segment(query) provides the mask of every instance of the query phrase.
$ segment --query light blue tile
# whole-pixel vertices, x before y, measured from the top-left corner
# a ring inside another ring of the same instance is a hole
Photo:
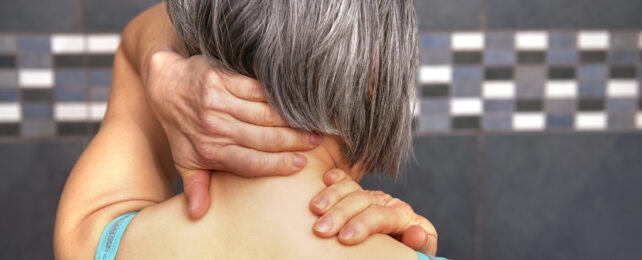
[[[34,36],[32,35],[28,36],[18,36],[18,47],[19,51],[36,51],[45,52],[50,51],[50,37],[45,35],[39,36]]]
[[[52,55],[48,52],[35,52],[29,51],[31,52],[22,52],[18,53],[17,58],[19,67],[24,68],[48,68],[52,67]]]
[[[514,65],[516,62],[516,56],[514,51],[492,50],[485,50],[484,53],[484,63],[488,65]]]
[[[477,97],[481,96],[481,81],[464,81],[458,80],[451,83],[451,95],[454,97]]]
[[[582,65],[578,66],[577,73],[577,79],[581,81],[606,81],[609,76],[609,70],[607,66],[603,65]]]
[[[419,117],[418,128],[418,132],[427,132],[446,131],[450,130],[450,116],[446,114],[444,115],[422,115]]]
[[[433,115],[437,114],[448,115],[449,113],[449,100],[446,98],[437,98],[433,99],[425,99],[420,101],[420,115]]]
[[[545,106],[544,111],[545,109],[546,114],[553,115],[573,115],[576,110],[576,104],[575,100],[569,99],[550,99],[545,101]]]
[[[484,111],[488,113],[511,113],[515,111],[515,104],[514,100],[484,100]]]
[[[49,119],[53,118],[53,107],[52,103],[23,103],[22,106],[23,117],[26,119]]]
[[[577,51],[575,50],[549,50],[547,53],[547,60],[549,64],[556,65],[573,65],[577,64],[579,55]]]
[[[610,50],[609,53],[609,61],[614,64],[637,64],[638,52],[634,50]]]
[[[17,87],[17,74],[16,70],[0,70],[0,88],[6,88],[8,87],[13,88]]]
[[[483,78],[483,72],[481,67],[479,66],[454,66],[453,69],[453,80],[470,81],[481,81]]]
[[[579,90],[578,91],[579,96],[582,97],[602,98],[605,97],[606,82],[604,81],[579,81],[578,86]]]
[[[420,64],[425,65],[440,65],[451,64],[452,62],[452,55],[451,51],[447,50],[425,50],[420,53]]]
[[[78,89],[85,88],[88,84],[86,71],[79,69],[67,69],[63,70],[55,70],[55,88],[74,88]]]
[[[450,47],[450,34],[446,33],[430,33],[422,35],[421,36],[420,40],[421,44],[421,48],[425,50],[448,50]]]
[[[609,130],[630,130],[634,129],[635,121],[635,112],[608,112],[608,118],[607,122]]]
[[[538,99],[543,97],[543,93],[544,83],[542,82],[517,82],[516,85],[516,97],[520,98],[524,98],[528,99],[533,98]]]
[[[610,112],[630,112],[632,113],[638,110],[638,101],[637,99],[629,98],[608,98],[606,101],[606,110]]]
[[[37,138],[50,137],[54,137],[55,133],[55,124],[53,120],[26,120],[22,122],[21,133],[22,137]]]
[[[482,129],[486,131],[511,131],[512,125],[512,113],[505,113],[501,112],[499,113],[485,113],[482,117]]]
[[[15,36],[13,35],[0,35],[0,53],[15,53],[17,50],[17,40]]]
[[[0,88],[0,102],[18,102],[19,98],[18,88],[13,89],[5,88],[7,89]]]
[[[90,83],[92,86],[103,85],[111,85],[112,71],[111,69],[95,69],[90,71]]]
[[[572,115],[547,115],[546,120],[546,128],[552,130],[573,130],[574,124],[574,116]]]
[[[549,48],[551,49],[562,50],[569,50],[576,49],[576,38],[575,33],[571,32],[550,32],[549,35]]]
[[[514,33],[510,32],[491,32],[486,33],[485,38],[485,45],[486,49],[495,50],[514,50],[515,43],[514,42]]]
[[[60,88],[56,87],[55,89],[54,87],[54,100],[58,102],[77,102],[90,101],[87,94],[87,90],[83,88]]]

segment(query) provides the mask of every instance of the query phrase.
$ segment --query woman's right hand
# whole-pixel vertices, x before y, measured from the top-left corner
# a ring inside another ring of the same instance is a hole
[[[322,142],[320,136],[289,128],[286,122],[266,102],[265,96],[259,82],[247,77],[216,72],[201,55],[185,58],[174,52],[167,50],[162,50],[153,54],[149,60],[145,83],[147,100],[167,135],[175,165],[183,180],[185,193],[188,199],[189,211],[192,218],[198,219],[207,212],[210,203],[209,188],[209,178],[210,170],[228,171],[246,177],[294,174],[306,165],[306,157],[293,151],[310,150]]]

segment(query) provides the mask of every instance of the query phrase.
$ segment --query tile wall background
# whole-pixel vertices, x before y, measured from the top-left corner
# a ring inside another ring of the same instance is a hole
[[[439,255],[457,259],[599,259],[610,257],[641,259],[642,224],[638,223],[642,216],[642,94],[642,2],[634,0],[539,0],[415,0],[422,34],[415,121],[415,162],[409,164],[404,179],[397,183],[370,177],[362,182],[367,188],[382,189],[411,203],[416,211],[432,220],[439,232]],[[0,210],[0,259],[51,259],[53,222],[57,201],[69,170],[100,124],[109,92],[113,53],[119,41],[120,31],[133,16],[159,1],[153,0],[24,0],[18,1],[0,0],[0,166]]]

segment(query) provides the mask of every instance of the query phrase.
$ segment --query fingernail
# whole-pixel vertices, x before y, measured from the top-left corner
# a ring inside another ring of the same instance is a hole
[[[341,238],[345,239],[349,239],[353,238],[356,234],[356,230],[352,228],[348,227],[344,229],[343,229],[340,234]]]
[[[327,207],[328,203],[328,200],[325,198],[321,198],[317,200],[316,199],[315,205],[318,209],[322,209],[323,210]]]
[[[328,177],[333,181],[337,179],[339,176],[337,172],[333,171],[329,173],[328,172]]]
[[[315,230],[318,232],[324,233],[330,229],[332,225],[332,221],[329,219],[321,219],[315,226]]]
[[[322,137],[320,135],[313,133],[312,133],[310,137],[310,141],[313,145],[317,145],[321,143],[322,141]]]
[[[300,167],[304,167],[306,164],[306,159],[303,155],[297,154],[294,155],[294,159],[293,161],[296,166]]]

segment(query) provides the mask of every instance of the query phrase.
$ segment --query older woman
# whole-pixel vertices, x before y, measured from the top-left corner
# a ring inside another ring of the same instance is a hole
[[[317,219],[305,209],[318,192],[326,188],[320,175],[333,168],[342,168],[356,181],[367,171],[378,169],[395,175],[407,155],[410,144],[410,99],[413,93],[416,48],[414,12],[410,1],[170,1],[169,10],[178,31],[184,41],[186,54],[203,54],[207,62],[219,71],[242,74],[257,79],[265,91],[267,100],[292,127],[326,135],[319,147],[303,153],[308,163],[298,174],[287,177],[244,178],[237,175],[254,176],[237,167],[236,174],[217,172],[210,178],[212,209],[198,222],[190,221],[183,209],[186,202],[182,195],[171,197],[171,161],[166,136],[145,101],[145,95],[134,67],[124,58],[122,47],[116,54],[112,95],[102,128],[73,170],[62,197],[56,227],[56,253],[58,257],[85,256],[116,248],[126,224],[133,219],[120,245],[118,258],[302,258],[417,258],[412,251],[386,235],[376,235],[356,246],[344,247],[331,240],[320,239],[308,230]],[[368,205],[362,205],[364,222],[376,220],[377,205],[407,206],[384,195],[362,192],[361,198],[367,198]],[[207,118],[218,121],[216,132],[237,137],[230,145],[243,152],[236,143],[251,142],[221,123],[237,119],[224,114]],[[315,226],[316,233],[336,232],[347,218],[329,216],[320,220]],[[324,200],[322,195],[313,200],[316,211],[322,213],[335,203],[350,205],[350,201]],[[360,190],[347,179],[330,186],[344,190],[333,193],[341,195]],[[116,218],[108,227],[103,246],[97,252],[92,250],[106,224]],[[344,237],[368,236],[354,226],[341,232]],[[221,73],[220,82],[243,81],[242,77]],[[228,92],[248,99],[261,97],[236,89]],[[213,107],[239,106],[215,99]],[[285,166],[300,159],[292,155]],[[115,217],[138,210],[136,217],[132,214]]]

